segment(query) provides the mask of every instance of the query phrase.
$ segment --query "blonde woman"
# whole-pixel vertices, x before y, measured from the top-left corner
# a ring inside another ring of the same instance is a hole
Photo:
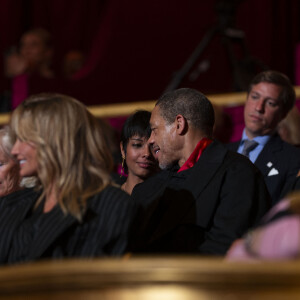
[[[33,212],[24,219],[22,224],[14,237],[9,258],[9,262],[34,260],[43,257],[88,257],[104,255],[116,255],[121,254],[126,250],[128,231],[133,215],[134,208],[128,195],[120,189],[111,185],[110,178],[112,159],[97,120],[90,114],[82,103],[68,96],[56,94],[42,94],[32,96],[19,105],[12,115],[11,126],[16,138],[12,153],[20,163],[20,176],[37,176],[40,186],[41,195],[37,201]]]

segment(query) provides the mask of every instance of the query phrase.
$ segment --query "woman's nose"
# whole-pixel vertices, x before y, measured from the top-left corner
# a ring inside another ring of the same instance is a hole
[[[13,155],[17,155],[18,153],[19,144],[19,140],[16,140],[16,141],[11,150],[11,154]]]
[[[148,145],[145,145],[143,155],[145,157],[150,157],[151,153],[151,147],[150,149],[151,145],[150,144],[146,144]]]

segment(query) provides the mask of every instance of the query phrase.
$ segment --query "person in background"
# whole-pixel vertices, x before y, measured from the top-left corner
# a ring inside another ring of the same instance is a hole
[[[293,108],[287,115],[278,125],[278,133],[280,136],[282,140],[288,143],[297,147],[300,147],[300,114],[299,110],[295,105]]]
[[[140,110],[129,117],[126,121],[122,129],[121,136],[120,146],[122,157],[123,172],[128,175],[126,181],[122,185],[122,189],[130,195],[135,185],[142,182],[159,171],[158,162],[154,158],[148,140],[150,136],[151,132],[149,121],[151,116],[151,112]]]
[[[54,74],[51,68],[51,65],[53,53],[52,39],[50,33],[46,30],[42,28],[35,28],[37,29],[32,29],[24,33],[21,38],[20,41],[19,49],[16,49],[10,53],[6,56],[5,65],[5,72],[6,76],[12,78],[19,75],[25,73],[29,74],[35,72],[43,77],[48,78],[52,78]]]
[[[63,59],[62,72],[63,77],[70,80],[72,79],[73,75],[77,73],[82,67],[85,61],[85,57],[83,53],[81,51],[77,50],[70,50],[70,51],[66,53]]]
[[[21,189],[20,183],[22,178],[19,176],[19,165],[17,160],[12,156],[10,152],[13,144],[9,131],[9,127],[5,127],[0,130],[0,197],[2,197],[17,191]]]
[[[298,186],[294,193],[290,194],[276,204],[262,220],[260,225],[247,233],[243,238],[238,240],[233,243],[226,255],[226,260],[231,261],[248,261],[271,260],[277,260],[298,259],[300,256],[300,194],[299,179],[298,182]]]
[[[0,263],[3,263],[7,261],[8,255],[12,240],[13,235],[16,229],[20,224],[24,216],[33,205],[38,195],[33,188],[35,184],[35,177],[22,178],[19,174],[20,166],[19,168],[19,163],[11,153],[14,142],[14,137],[12,136],[10,128],[7,126],[0,130]]]
[[[112,165],[112,159],[98,120],[92,115],[82,103],[73,98],[58,94],[38,94],[30,97],[20,104],[14,111],[11,118],[11,126],[16,139],[12,153],[20,163],[20,176],[37,176],[41,194],[35,204],[35,209],[27,214],[14,235],[8,259],[9,263],[34,260],[44,257],[54,258],[73,257],[89,257],[113,255],[120,255],[126,250],[129,228],[135,211],[135,207],[129,196],[125,192],[111,184],[110,173]]]
[[[4,73],[7,77],[12,79],[12,84],[11,88],[12,92],[11,101],[11,108],[13,109],[19,105],[29,94],[29,89],[28,85],[29,77],[33,75],[43,78],[48,79],[54,78],[54,73],[51,67],[53,52],[52,38],[49,32],[42,28],[35,28],[24,33],[21,38],[19,47],[12,47],[5,57],[4,64]]]
[[[227,143],[229,142],[233,132],[233,123],[231,118],[229,114],[228,114],[224,111],[224,107],[221,106],[216,104],[213,104],[213,106],[215,114],[215,122],[213,130],[213,138],[216,139],[222,143]]]
[[[274,205],[281,199],[289,181],[295,178],[300,168],[300,149],[297,148],[283,141],[277,133],[277,126],[287,115],[289,111],[293,108],[295,101],[295,91],[288,77],[277,71],[270,70],[257,74],[249,85],[246,103],[244,109],[244,115],[245,127],[241,140],[227,145],[228,149],[242,154],[248,157],[259,169],[263,175]]]

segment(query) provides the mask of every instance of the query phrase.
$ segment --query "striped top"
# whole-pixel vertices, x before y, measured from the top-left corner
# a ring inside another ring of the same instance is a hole
[[[26,215],[30,213],[39,195],[32,189],[23,189],[10,194],[6,196],[0,198],[0,263],[5,263],[8,258],[9,249],[10,249],[13,237],[17,229],[24,219]]]
[[[40,258],[91,257],[107,255],[119,255],[125,252],[127,245],[129,228],[135,212],[135,208],[129,196],[119,188],[109,186],[99,193],[88,199],[86,212],[81,223],[74,217],[69,214],[65,215],[58,204],[49,213],[43,213],[43,203],[27,218],[23,222],[14,236],[8,261],[11,263],[25,261],[32,261]]]

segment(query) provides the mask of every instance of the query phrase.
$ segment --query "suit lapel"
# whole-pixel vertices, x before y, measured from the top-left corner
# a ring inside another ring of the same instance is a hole
[[[271,171],[273,166],[276,165],[278,159],[278,155],[276,155],[276,152],[281,151],[282,147],[282,145],[281,140],[280,140],[278,135],[273,135],[264,147],[260,154],[255,162],[255,164],[260,170],[264,176],[268,176],[269,172]]]
[[[205,211],[206,204],[202,204],[208,200],[200,197],[199,196],[204,188],[208,185],[220,166],[227,152],[223,145],[215,141],[209,145],[193,168],[177,173],[173,173],[172,177],[183,178],[183,185],[178,184],[179,189],[166,188],[163,193],[163,197],[156,203],[154,212],[159,212],[159,216],[151,215],[153,224],[156,224],[157,228],[153,234],[151,240],[152,241],[167,233],[180,224],[191,223],[197,224],[196,207],[200,207],[203,214]],[[211,218],[205,215],[204,218]]]
[[[185,183],[188,189],[193,191],[196,200],[200,194],[203,190],[209,183],[219,168],[224,159],[225,156],[228,150],[219,142],[215,141],[207,147],[194,167],[186,172],[191,172],[187,175],[187,179]]]

